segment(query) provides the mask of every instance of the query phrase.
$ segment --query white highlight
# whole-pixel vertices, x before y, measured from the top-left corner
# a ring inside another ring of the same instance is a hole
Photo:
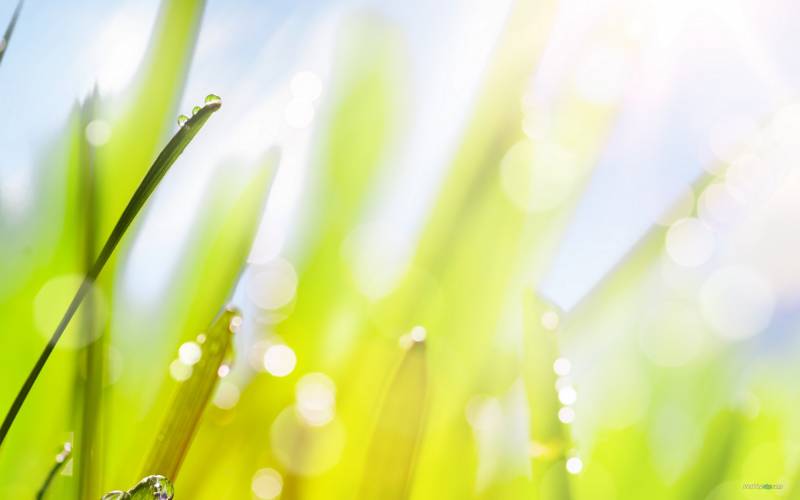
[[[252,479],[251,486],[254,495],[261,500],[272,500],[278,498],[282,491],[283,483],[282,476],[276,470],[269,468],[257,470]]]
[[[704,222],[696,218],[685,218],[678,221],[669,228],[666,237],[666,252],[677,263],[686,267],[697,267],[706,263],[713,255],[716,242],[713,230]]]
[[[279,343],[268,348],[264,354],[263,360],[265,369],[271,374],[278,377],[283,377],[290,374],[294,370],[296,363],[296,356],[293,350],[287,346]]]
[[[179,358],[182,363],[189,366],[196,364],[202,358],[202,349],[196,342],[190,341],[181,345],[178,352]]]
[[[566,468],[569,473],[574,474],[579,474],[583,469],[583,463],[580,458],[576,457],[570,457],[566,462]]]

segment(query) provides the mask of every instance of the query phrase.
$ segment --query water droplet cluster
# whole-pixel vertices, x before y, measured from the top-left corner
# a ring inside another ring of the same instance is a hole
[[[207,95],[204,100],[204,106],[221,104],[221,98],[217,95],[212,93]],[[177,121],[178,126],[181,127],[185,126],[188,122],[190,118],[186,114],[182,114],[178,116]],[[194,106],[191,113],[193,116],[200,112],[202,108],[201,106]]]

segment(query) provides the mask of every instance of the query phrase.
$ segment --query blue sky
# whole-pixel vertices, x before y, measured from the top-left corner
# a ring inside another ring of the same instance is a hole
[[[592,44],[592,27],[616,9],[636,13],[640,30],[658,32],[644,41],[633,67],[622,83],[622,107],[589,185],[569,225],[552,268],[539,285],[543,293],[569,309],[623,256],[658,216],[716,158],[708,142],[718,128],[733,119],[761,123],[795,98],[800,70],[796,55],[798,7],[788,0],[774,2],[768,10],[755,1],[662,2],[651,12],[640,13],[643,3],[620,0],[562,0],[545,62],[534,77],[543,96],[568,83],[574,69],[569,63],[582,45]],[[510,2],[474,1],[278,1],[209,1],[182,109],[189,109],[211,90],[224,96],[230,113],[215,126],[222,130],[250,129],[215,150],[199,147],[187,152],[187,161],[208,162],[205,172],[226,153],[251,154],[270,141],[282,144],[289,160],[282,177],[286,193],[269,224],[286,226],[296,212],[295,202],[302,187],[305,153],[314,128],[290,135],[269,117],[282,116],[283,99],[293,75],[306,69],[317,73],[325,84],[340,19],[363,8],[379,13],[402,32],[409,50],[411,113],[416,124],[401,140],[406,152],[394,160],[393,169],[405,172],[403,179],[385,178],[373,202],[373,217],[399,226],[411,241],[433,196],[481,77],[485,56],[490,53]],[[27,4],[0,73],[0,105],[6,118],[0,125],[0,173],[7,179],[31,166],[41,145],[56,136],[73,102],[85,94],[95,81],[110,92],[122,88],[139,60],[158,1],[43,0]],[[174,176],[154,203],[167,204],[179,194],[167,221],[148,221],[151,244],[142,243],[132,257],[132,266],[151,258],[155,248],[177,247],[178,241],[161,241],[165,227],[186,225],[192,201],[197,201],[204,177],[193,179]],[[463,94],[451,95],[450,72],[463,78]],[[0,20],[9,17],[15,3],[7,0],[0,5]],[[422,203],[402,201],[407,190],[418,191]],[[463,54],[457,49],[468,42]]]

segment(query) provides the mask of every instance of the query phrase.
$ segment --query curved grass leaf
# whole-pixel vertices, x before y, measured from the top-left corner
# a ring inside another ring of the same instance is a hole
[[[146,52],[130,86],[119,98],[109,116],[113,131],[111,138],[98,153],[98,203],[104,208],[98,215],[98,227],[101,234],[108,234],[118,215],[122,211],[125,200],[119,193],[126,195],[134,190],[145,166],[171,132],[197,43],[198,35],[206,4],[205,0],[161,0]]]
[[[219,378],[219,369],[231,348],[232,335],[241,321],[241,315],[236,309],[228,307],[220,312],[205,333],[198,336],[197,343],[201,346],[202,352],[201,358],[192,368],[192,375],[181,384],[176,393],[144,466],[143,474],[160,474],[175,479],[193,438],[204,410],[208,403]]]
[[[53,465],[36,495],[36,499],[40,500],[44,499],[50,485],[58,472],[68,461],[72,455],[72,448],[71,443],[66,442],[61,452],[57,454],[54,465]]]
[[[1,63],[6,52],[9,43],[11,38],[19,16],[25,0],[20,0],[17,5],[14,11],[11,19],[3,36],[0,40],[0,63]]]
[[[410,497],[417,457],[424,428],[428,379],[424,342],[414,342],[406,353],[390,385],[378,417],[376,427],[368,453],[361,490],[358,498],[366,500],[378,498],[385,500],[402,500]]]
[[[89,270],[51,337],[19,391],[0,428],[0,444],[1,446],[21,407],[61,336],[80,305],[90,291],[92,286],[134,219],[171,166],[213,113],[221,107],[221,102],[212,102],[207,104],[185,124],[180,129],[172,138],[158,156],[139,185],[120,217],[94,263]]]

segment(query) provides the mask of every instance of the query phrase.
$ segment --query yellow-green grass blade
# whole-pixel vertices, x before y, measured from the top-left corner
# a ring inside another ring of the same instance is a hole
[[[152,428],[165,418],[164,412],[171,394],[171,388],[161,384],[165,371],[149,369],[153,366],[167,367],[176,357],[172,346],[192,339],[213,320],[218,305],[229,300],[245,263],[263,212],[277,167],[278,151],[271,150],[253,166],[228,162],[219,165],[212,177],[203,196],[204,202],[195,217],[182,252],[183,258],[172,274],[169,285],[163,293],[164,299],[144,314],[133,314],[114,330],[116,347],[125,353],[125,363],[133,369],[123,374],[116,384],[119,395],[110,411],[113,429],[118,429],[109,463],[113,478],[111,485],[128,484],[136,479],[136,471],[127,466],[131,456],[149,436],[147,429]],[[186,494],[192,495],[190,489],[201,482],[195,479],[209,476],[209,472],[193,473],[192,456],[194,452],[189,454],[187,476],[193,479],[177,486]],[[143,350],[137,348],[142,329],[162,346],[170,346],[169,350],[158,348]],[[215,428],[210,430],[216,437],[222,430]],[[199,437],[202,445],[204,432],[201,428]],[[202,449],[197,454],[205,457]]]
[[[55,456],[55,462],[48,473],[36,495],[36,500],[42,500],[45,498],[51,484],[58,473],[72,457],[72,447],[71,443],[67,442],[59,453]]]
[[[397,95],[405,78],[396,62],[404,59],[404,48],[391,28],[374,19],[350,20],[350,28],[337,58],[339,69],[333,84],[331,118],[325,125],[326,130],[318,147],[320,152],[314,168],[319,172],[318,189],[306,202],[310,208],[314,234],[309,237],[306,245],[307,253],[294,260],[299,269],[299,287],[293,313],[278,329],[279,333],[292,337],[298,331],[299,348],[310,363],[317,365],[317,359],[332,359],[348,345],[351,338],[338,339],[335,346],[321,338],[334,312],[358,299],[346,267],[342,265],[341,250],[343,243],[362,219],[368,196],[391,146],[392,135],[400,119],[400,102]]]
[[[518,208],[511,204],[499,184],[498,167],[505,152],[521,138],[522,110],[521,102],[527,82],[539,58],[552,13],[552,4],[521,1],[515,3],[485,80],[482,92],[426,226],[412,266],[422,272],[409,274],[394,297],[390,298],[381,314],[386,327],[401,333],[419,323],[428,329],[432,380],[439,386],[447,388],[440,397],[432,397],[430,431],[421,451],[418,497],[466,498],[475,494],[477,459],[470,430],[464,417],[464,410],[476,387],[492,393],[506,390],[516,377],[513,366],[507,363],[495,342],[521,253],[521,246],[526,217]],[[445,310],[458,310],[459,314],[443,314]],[[431,288],[421,276],[437,284]],[[493,366],[490,373],[481,367]]]
[[[424,342],[409,339],[410,345],[388,388],[379,412],[367,457],[358,498],[365,500],[380,498],[388,500],[402,500],[410,497],[413,486],[417,456],[424,430],[426,407],[428,378]]]
[[[192,375],[179,386],[143,468],[143,475],[162,475],[174,481],[184,460],[201,418],[219,378],[219,369],[230,350],[232,335],[241,323],[241,314],[233,308],[225,308],[197,341],[202,351],[200,359],[192,368]]]
[[[681,481],[676,487],[676,493],[683,498],[706,498],[718,486],[725,480],[736,462],[736,452],[742,438],[743,430],[746,425],[746,420],[742,414],[733,410],[723,410],[710,422],[702,441],[703,445],[691,469],[681,477]]]
[[[125,195],[134,190],[147,162],[157,151],[163,140],[170,135],[173,128],[195,47],[206,2],[202,0],[162,0],[145,56],[130,87],[106,108],[107,115],[106,119],[111,128],[111,138],[98,151],[98,182],[99,202],[103,209],[98,222],[101,237],[107,235],[124,206]]]
[[[93,285],[127,230],[158,184],[168,170],[212,114],[220,108],[221,103],[216,102],[207,105],[177,132],[157,157],[136,190],[78,289],[53,334],[34,365],[14,400],[0,428],[0,444],[1,446],[24,402],[61,336],[80,305],[89,293]]]
[[[557,308],[531,293],[525,297],[525,354],[522,368],[531,414],[530,428],[532,460],[532,474],[534,491],[542,491],[546,488],[548,497],[555,500],[572,498],[570,482],[564,465],[571,446],[571,437],[558,417],[560,406],[556,386],[557,378],[553,368],[555,360],[559,357],[557,328],[547,328],[549,318],[562,316]],[[547,485],[542,484],[547,475]]]
[[[347,33],[336,56],[337,67],[330,94],[330,114],[315,150],[313,164],[315,175],[314,189],[304,203],[311,223],[302,254],[289,254],[288,258],[298,267],[299,284],[291,315],[275,328],[298,354],[298,370],[322,371],[337,384],[349,389],[341,391],[340,421],[348,436],[342,458],[335,467],[316,477],[292,477],[291,481],[307,496],[321,490],[332,496],[354,494],[360,477],[358,468],[346,464],[363,462],[368,436],[357,439],[359,429],[368,428],[372,421],[362,410],[364,405],[377,404],[381,387],[363,391],[343,382],[350,381],[354,364],[349,362],[354,349],[364,352],[359,340],[364,317],[350,311],[364,311],[367,302],[354,285],[348,268],[342,264],[341,251],[343,243],[363,219],[371,191],[391,150],[393,135],[401,119],[405,50],[398,33],[386,22],[370,18],[349,20]],[[248,404],[247,398],[269,391],[271,397],[260,401],[262,411],[275,415],[292,403],[291,377],[277,382],[269,377],[257,377],[243,395],[240,407]],[[342,314],[353,317],[354,328],[337,328]],[[225,481],[218,471],[210,470],[211,484],[222,486]],[[236,438],[245,440],[253,429],[240,427]],[[356,400],[355,393],[364,398],[356,407],[345,402]],[[380,359],[393,359],[383,346],[377,350],[384,354]],[[241,495],[249,494],[243,482],[236,491]],[[231,457],[246,468],[248,458]],[[396,344],[392,341],[390,349],[394,356]],[[364,345],[373,345],[370,338]]]

